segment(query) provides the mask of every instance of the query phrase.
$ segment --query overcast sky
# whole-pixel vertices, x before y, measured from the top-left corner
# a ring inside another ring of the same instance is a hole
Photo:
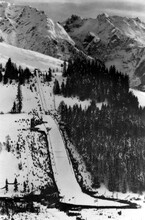
[[[56,19],[61,19],[61,15],[63,19],[70,16],[72,14],[71,13],[80,15],[84,17],[95,17],[100,13],[106,12],[107,13],[111,15],[113,14],[117,15],[133,17],[138,17],[145,21],[145,0],[5,0],[8,1],[18,3],[23,3],[27,1],[30,4],[34,2],[37,3],[52,3],[57,3],[55,2],[62,3],[74,3],[74,5],[72,6],[62,7],[58,6],[47,8],[44,7],[44,10],[48,12],[52,17],[53,15],[53,19],[54,19],[56,15]]]
[[[128,2],[132,4],[137,3],[139,3],[145,5],[145,1],[143,0],[113,0],[115,1],[111,0],[70,0],[72,1],[68,0],[17,0],[15,1],[24,2],[26,1],[31,2],[52,2],[50,3],[55,2],[60,2],[62,3],[67,2],[74,3],[72,2],[76,3],[80,3],[89,2],[87,3],[94,2],[112,2],[110,3],[114,2],[118,2],[120,1],[126,3]]]

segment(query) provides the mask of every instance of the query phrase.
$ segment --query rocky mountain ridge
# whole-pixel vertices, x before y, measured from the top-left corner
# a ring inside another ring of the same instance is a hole
[[[70,37],[64,29],[59,23],[53,21],[45,15],[45,13],[29,6],[20,6],[8,3],[2,1],[0,4],[0,41],[7,43],[11,45],[26,49],[32,50],[38,52],[58,58],[63,59],[68,59],[69,57],[80,53],[76,47],[75,49],[75,43]]]
[[[142,83],[144,84],[145,64],[145,23],[138,18],[132,18],[116,16],[110,16],[105,13],[98,15],[96,19],[88,18],[89,19],[84,19],[78,16],[74,15],[62,23],[63,26],[72,39],[74,40],[78,48],[83,50],[84,52],[93,57],[100,59],[105,62],[107,66],[115,65],[119,71],[129,74],[131,81],[131,85],[133,87]]]
[[[53,21],[45,15],[45,13],[29,6],[19,6],[1,1],[0,4],[0,41],[18,47],[38,52],[61,59],[69,59],[70,57],[83,56],[86,54],[101,60],[109,67],[114,64],[118,70],[129,75],[130,77],[130,83],[131,87],[135,87],[141,84],[140,88],[144,89],[145,79],[145,23],[138,18],[131,18],[116,16],[109,16],[105,14],[98,15],[96,19],[91,18],[85,19],[74,15],[61,24]]]

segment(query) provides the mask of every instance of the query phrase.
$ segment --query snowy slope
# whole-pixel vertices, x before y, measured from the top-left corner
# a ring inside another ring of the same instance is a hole
[[[18,181],[23,184],[23,181],[27,180],[27,174],[29,171],[30,185],[31,188],[31,181],[36,183],[34,187],[41,186],[44,184],[47,184],[48,179],[47,172],[45,172],[38,167],[34,167],[31,163],[32,159],[28,145],[25,145],[24,151],[22,153],[22,158],[21,158],[24,162],[24,168],[23,172],[18,172],[18,165],[20,161],[14,156],[4,151],[0,155],[0,171],[3,176],[1,186],[3,186],[6,177],[12,181],[17,174]],[[81,215],[83,219],[90,220],[94,220],[98,219],[102,220],[110,218],[116,219],[121,220],[119,219],[135,220],[137,215],[139,220],[144,219],[144,205],[142,209],[134,210],[122,210],[122,216],[118,215],[119,210],[85,210],[85,209],[81,211]],[[27,114],[18,116],[14,115],[13,119],[8,117],[10,115],[1,115],[2,118],[0,120],[4,122],[0,124],[0,135],[1,133],[0,141],[3,142],[5,141],[5,137],[8,133],[16,142],[17,136],[20,132],[23,132],[23,136],[30,135],[27,130],[29,127],[29,125],[26,126],[22,119],[26,120],[30,118]],[[15,214],[13,219],[44,219],[55,219],[59,220],[70,219],[76,219],[76,217],[69,217],[65,214],[55,209],[51,210],[43,206],[41,212],[37,215],[38,214],[23,213]],[[64,187],[62,193],[68,195],[65,197],[66,201],[69,200],[73,192],[75,195],[75,199],[70,200],[70,202],[77,202],[81,203],[86,201],[90,204],[93,200],[81,194],[76,194],[75,189],[70,185],[71,189],[69,189],[69,186],[66,187],[66,182],[67,176],[66,174],[64,180],[59,184]],[[38,98],[36,93],[31,93],[29,88],[22,87],[22,92],[24,100],[25,105],[23,107],[23,111],[29,112],[32,108],[36,108],[38,104],[37,102]],[[58,139],[56,139],[56,133],[61,137],[55,122],[50,118],[44,118],[44,120],[48,122],[47,126],[52,128],[51,133],[51,137],[54,141],[53,144],[54,148],[57,151],[58,147]],[[42,91],[44,92],[47,100],[47,105],[51,111],[51,106],[53,106],[53,100],[51,96],[49,100],[48,97],[53,90],[47,86],[44,86],[44,84],[41,84]],[[64,169],[62,169],[66,166],[62,162],[63,158],[60,162],[58,161],[57,165],[61,171],[58,176],[59,182],[63,179],[61,175],[65,176],[64,175]],[[6,95],[11,94],[11,90],[15,89],[12,94],[11,105],[8,106],[11,107],[16,93],[16,87],[13,86],[9,88],[5,86],[4,89],[8,90]],[[67,153],[64,153],[63,155],[64,149],[63,143],[60,147],[62,152],[56,152],[56,157],[57,159]],[[42,158],[38,154],[36,162],[38,160],[44,161],[46,157]],[[82,103],[77,101],[78,104],[82,104],[84,107],[88,105],[88,102]],[[11,172],[9,171],[8,160],[11,162]],[[104,201],[100,202],[96,201],[97,205],[103,204],[104,206]],[[63,100],[67,103],[72,105],[69,100]],[[31,168],[27,171],[28,162]],[[57,104],[61,98],[61,97],[57,97]],[[37,149],[39,149],[40,145],[37,145]],[[71,169],[67,169],[69,174]],[[23,186],[21,185],[20,189],[22,190]],[[79,189],[77,192],[82,193]],[[4,157],[8,159],[4,161]],[[39,142],[36,136],[37,143]],[[34,177],[32,170],[35,174]],[[73,100],[75,104],[76,100]],[[5,169],[2,169],[4,165]],[[59,143],[62,143],[62,139],[60,142]],[[61,74],[59,72],[59,77]],[[13,194],[13,187],[12,192]],[[70,193],[67,192],[70,191]],[[123,196],[126,197],[126,195]],[[111,204],[114,205],[114,203]]]
[[[145,92],[139,91],[140,90],[130,89],[131,92],[132,90],[132,92],[138,99],[139,104],[141,107],[145,107]]]
[[[9,58],[18,65],[20,65],[23,67],[28,67],[33,70],[34,68],[38,68],[42,70],[48,70],[49,68],[49,67],[56,70],[58,68],[60,72],[61,68],[61,64],[64,62],[60,60],[49,56],[48,55],[44,55],[40,53],[29,50],[19,48],[2,42],[1,44],[0,42],[0,63],[1,63],[5,64]]]
[[[25,114],[7,114],[3,115],[0,115],[0,175],[0,196],[11,196],[16,194],[23,195],[23,186],[24,180],[27,185],[30,191],[36,190],[40,187],[48,184],[53,184],[51,179],[49,176],[49,172],[50,172],[49,168],[47,152],[46,143],[42,138],[41,134],[36,132],[30,132],[30,120],[32,116]],[[2,189],[5,185],[6,178],[9,183],[13,183],[16,177],[19,184],[18,188],[18,192],[14,192],[14,186],[9,186],[8,192],[5,191],[5,189]],[[10,152],[7,151],[7,141],[9,138]],[[33,144],[33,150],[31,149]],[[41,147],[41,152],[39,151]]]

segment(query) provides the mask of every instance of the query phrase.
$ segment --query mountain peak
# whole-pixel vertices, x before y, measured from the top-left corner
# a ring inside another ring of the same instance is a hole
[[[69,51],[74,47],[75,43],[64,29],[60,24],[48,18],[46,14],[42,11],[38,10],[35,8],[29,6],[25,6],[10,4],[6,2],[2,2],[0,5],[0,21],[1,19],[0,28],[0,39],[5,42],[14,46],[20,47],[21,48],[28,49],[48,55],[63,59],[63,58],[67,59],[70,55]]]
[[[73,14],[72,13],[71,20],[75,21],[83,18],[80,17],[80,16]]]
[[[109,18],[109,15],[106,13],[102,13],[101,15],[100,13],[97,17],[98,20],[103,20]]]
[[[62,22],[62,25],[64,23],[68,24],[72,24],[73,23],[74,24],[79,22],[83,20],[80,16],[72,14],[71,17],[66,20],[67,21]]]
[[[122,17],[118,15],[109,16],[105,13],[98,15],[96,19],[90,18],[75,22],[70,23],[72,24],[66,23],[64,26],[67,31],[71,37],[75,42],[78,48],[80,48],[84,51],[91,56],[99,59],[107,64],[107,66],[112,65],[116,65],[119,71],[126,72],[124,73],[129,73],[132,77],[135,72],[134,71],[142,56],[145,52],[145,23],[138,18]],[[145,68],[143,68],[144,73],[145,72]]]
[[[137,17],[133,19],[135,20],[135,21],[139,23],[142,23],[142,21]]]

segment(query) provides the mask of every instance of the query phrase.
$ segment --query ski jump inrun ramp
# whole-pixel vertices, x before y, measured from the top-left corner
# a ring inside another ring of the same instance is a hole
[[[47,106],[43,92],[43,88],[41,86],[40,80],[37,71],[36,75],[37,83],[37,90],[40,100],[43,113],[42,115],[44,122],[46,123],[38,127],[46,133],[49,147],[49,150],[52,168],[55,181],[58,188],[60,197],[62,198],[60,202],[70,204],[81,206],[104,207],[116,207],[120,208],[126,206],[127,206],[127,204],[118,202],[117,201],[113,201],[101,199],[96,199],[82,192],[81,188],[76,179],[74,171],[66,148],[64,142],[62,135],[56,120],[55,120],[53,116],[49,115],[44,114],[50,110],[47,107]]]

